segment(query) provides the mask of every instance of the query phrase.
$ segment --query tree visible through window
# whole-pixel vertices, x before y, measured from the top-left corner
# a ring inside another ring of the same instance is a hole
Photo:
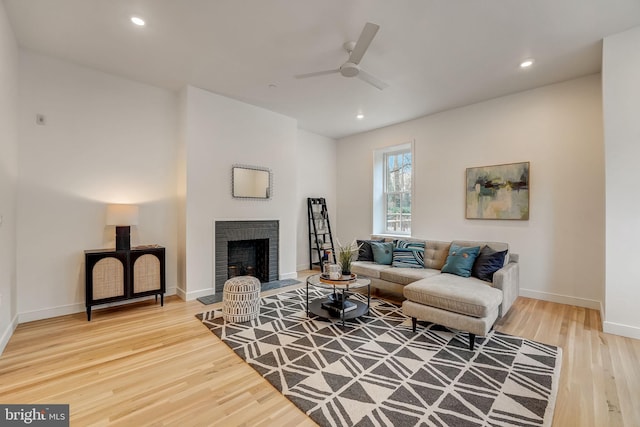
[[[385,153],[384,158],[384,179],[385,221],[386,232],[393,233],[402,233],[410,234],[411,230],[411,199],[412,177],[412,157],[410,149]]]

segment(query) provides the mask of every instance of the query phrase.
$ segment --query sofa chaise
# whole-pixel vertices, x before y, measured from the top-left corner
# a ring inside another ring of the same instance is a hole
[[[351,271],[359,276],[370,279],[372,288],[382,289],[403,295],[405,299],[402,306],[403,313],[412,318],[414,333],[419,319],[469,333],[469,348],[473,351],[476,335],[484,336],[490,331],[496,320],[508,312],[519,293],[519,267],[517,254],[509,253],[508,244],[499,242],[457,241],[448,242],[403,238],[392,239],[384,236],[372,236],[371,240],[357,241],[361,244],[358,260],[352,262]],[[383,252],[382,259],[372,259],[368,244],[373,254]],[[462,271],[455,269],[466,262]],[[465,269],[471,263],[471,269]]]

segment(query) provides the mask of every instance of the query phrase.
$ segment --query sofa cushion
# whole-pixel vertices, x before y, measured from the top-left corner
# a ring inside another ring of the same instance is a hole
[[[425,242],[415,242],[402,240],[398,240],[394,243],[396,247],[393,250],[393,257],[392,266],[395,267],[418,268],[423,268],[424,264],[424,258]]]
[[[390,242],[384,242],[384,243],[372,241],[370,243],[372,250],[374,261],[379,264],[391,265],[392,261],[394,243]]]
[[[391,267],[379,271],[380,279],[396,283],[402,285],[406,285],[415,281],[428,277],[439,275],[441,271],[433,269]]]
[[[451,242],[433,241],[425,241],[424,262],[424,267],[434,269],[441,270],[447,258],[449,251],[450,246]]]
[[[370,278],[380,279],[380,272],[390,268],[390,265],[385,265],[377,264],[372,261],[354,261],[351,265],[351,272],[359,276],[366,276]]]
[[[499,251],[494,250],[488,246],[484,246],[481,250],[473,265],[471,275],[485,281],[492,282],[494,273],[503,267],[505,257],[507,253],[507,250]]]
[[[373,255],[370,243],[372,240],[357,240],[357,244],[359,247],[357,260],[362,261],[373,261]],[[373,240],[379,242],[384,242],[384,238],[379,240]]]
[[[450,274],[444,273],[439,275],[426,278],[406,285],[403,292],[405,297],[409,300],[417,303],[439,308],[445,310],[475,317],[484,317],[491,313],[501,304],[503,295],[501,291],[490,286],[485,282],[473,277],[465,278]]]
[[[463,315],[451,311],[439,309],[439,308],[416,303],[409,300],[404,300],[402,304],[402,312],[407,316],[415,318],[451,328],[469,332],[481,336],[486,335],[491,329],[497,318],[499,313],[497,308],[484,317],[476,317]]]
[[[464,277],[470,277],[472,268],[475,260],[480,250],[480,246],[470,247],[462,247],[452,243],[449,252],[445,265],[441,268],[443,273],[449,273]]]

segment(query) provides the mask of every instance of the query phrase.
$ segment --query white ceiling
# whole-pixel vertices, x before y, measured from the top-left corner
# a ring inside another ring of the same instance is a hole
[[[601,38],[640,25],[640,0],[226,0],[3,0],[20,47],[175,91],[189,84],[296,118],[301,129],[336,138],[397,123],[439,111],[601,71]],[[381,26],[360,66],[390,85],[383,92],[360,80],[336,74],[297,80],[293,75],[337,68],[348,58],[341,44],[356,40],[368,20]],[[520,60],[535,57],[535,65],[526,71],[518,68]],[[135,27],[128,19],[134,14],[146,19],[146,27]],[[354,119],[358,111],[366,115],[362,121]]]

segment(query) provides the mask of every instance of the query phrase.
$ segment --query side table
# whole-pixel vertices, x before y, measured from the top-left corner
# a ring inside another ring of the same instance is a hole
[[[342,326],[345,327],[345,320],[356,318],[369,313],[370,303],[370,280],[353,277],[335,281],[326,279],[320,274],[316,274],[308,277],[306,281],[306,305],[307,315],[313,314],[325,319],[329,320],[336,317],[342,320]],[[334,292],[330,294],[310,301],[309,296],[309,286],[324,289],[328,289]],[[353,294],[352,290],[358,289],[367,287],[367,303],[349,298]]]

